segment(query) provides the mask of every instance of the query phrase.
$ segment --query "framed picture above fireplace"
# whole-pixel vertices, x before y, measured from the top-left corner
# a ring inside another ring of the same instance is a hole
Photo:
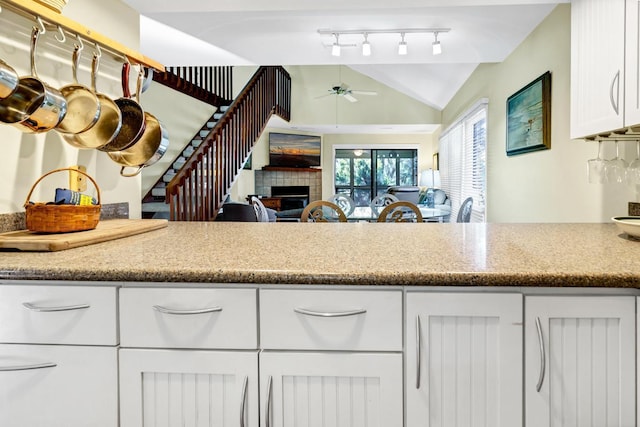
[[[273,166],[307,168],[321,165],[321,137],[312,135],[288,134],[271,132],[269,135],[269,166]]]

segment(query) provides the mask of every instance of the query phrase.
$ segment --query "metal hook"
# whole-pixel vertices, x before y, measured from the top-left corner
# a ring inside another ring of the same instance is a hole
[[[96,47],[96,53],[99,59],[100,57],[101,59],[102,53],[102,52],[99,44],[96,43],[95,45]]]
[[[79,34],[76,34],[76,39],[78,43],[79,50],[83,50],[84,48],[84,44]]]
[[[40,28],[39,30],[41,35],[45,34],[46,33],[46,29],[42,20],[40,16],[37,16],[36,19],[37,23],[39,24]]]
[[[58,34],[55,35],[55,39],[59,42],[61,43],[65,43],[66,41],[66,36],[64,32],[61,27],[62,26],[57,25]]]

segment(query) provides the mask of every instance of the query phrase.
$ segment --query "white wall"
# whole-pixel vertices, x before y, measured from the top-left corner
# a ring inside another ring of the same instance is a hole
[[[86,165],[89,174],[97,181],[102,193],[102,203],[129,202],[131,217],[140,217],[140,178],[120,178],[119,173],[120,167],[105,154],[94,149],[80,150],[69,145],[54,131],[38,134],[25,134],[6,124],[0,124],[0,138],[3,148],[3,166],[0,170],[0,180],[3,184],[0,193],[0,213],[22,212],[25,199],[31,187],[40,176],[53,169],[78,164]],[[136,51],[139,45],[139,14],[118,0],[82,0],[70,2],[62,14],[81,24]],[[29,34],[33,22],[17,17],[4,7],[0,17],[0,57],[16,69],[20,75],[29,74],[28,45]],[[48,31],[39,42],[37,63],[39,77],[56,88],[71,82],[71,72],[70,59],[73,46],[69,39],[63,48],[53,39],[54,31]],[[98,91],[117,98],[122,94],[119,82],[121,62],[104,53],[98,83]],[[32,198],[35,202],[53,200],[53,192],[56,186],[68,186],[67,175],[57,174],[62,176],[43,181]],[[91,50],[87,44],[81,64],[80,82],[89,85],[88,71],[90,62]]]
[[[334,146],[408,145],[419,149],[419,170],[431,167],[432,154],[437,151],[432,134],[366,134],[322,133],[305,130],[314,125],[411,124],[440,123],[440,112],[347,67],[331,65],[333,66],[290,66],[286,67],[292,78],[292,111],[290,125],[301,129],[284,129],[276,127],[268,127],[254,148],[252,159],[253,169],[258,169],[268,164],[268,135],[269,131],[322,135],[322,162],[323,196],[325,200],[333,194],[333,158]],[[346,83],[353,89],[377,91],[377,96],[357,96],[359,100],[356,104],[335,96],[317,97],[327,94],[327,89],[341,82]],[[253,171],[242,170],[231,192],[231,199],[241,201],[249,194],[254,194],[254,176]],[[234,83],[238,83],[241,76],[250,77],[249,72],[253,72],[256,68],[246,67],[235,67]]]
[[[570,4],[558,6],[503,63],[480,65],[443,111],[443,130],[468,108],[481,98],[489,98],[488,122],[487,185],[487,218],[489,222],[607,222],[613,216],[626,214],[628,201],[637,199],[634,190],[623,185],[596,185],[587,183],[586,168],[587,159],[596,157],[597,143],[569,139],[570,47]],[[505,150],[506,128],[506,99],[546,71],[552,72],[551,149],[508,157]],[[613,144],[608,144],[605,158],[613,157]],[[633,146],[624,148],[631,153]]]

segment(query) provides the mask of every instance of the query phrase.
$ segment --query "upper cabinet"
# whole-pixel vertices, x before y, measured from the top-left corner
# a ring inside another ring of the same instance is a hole
[[[625,44],[625,0],[574,0],[571,4],[571,138],[579,138],[603,132],[622,128],[624,124],[624,86],[625,72],[624,68]]]
[[[626,51],[625,66],[626,71],[625,82],[625,125],[635,125],[640,124],[640,21],[640,0],[626,0],[626,25],[625,32],[627,39],[625,53]]]

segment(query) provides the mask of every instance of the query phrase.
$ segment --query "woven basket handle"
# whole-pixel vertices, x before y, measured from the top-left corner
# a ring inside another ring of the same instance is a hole
[[[51,174],[63,171],[75,171],[83,175],[89,179],[92,183],[97,191],[97,204],[100,205],[101,203],[101,193],[99,188],[95,180],[88,174],[78,169],[72,168],[58,168],[60,169],[55,169],[43,175],[32,185],[31,189],[28,194],[24,205],[27,206],[34,190],[37,185],[41,181],[46,177]]]

